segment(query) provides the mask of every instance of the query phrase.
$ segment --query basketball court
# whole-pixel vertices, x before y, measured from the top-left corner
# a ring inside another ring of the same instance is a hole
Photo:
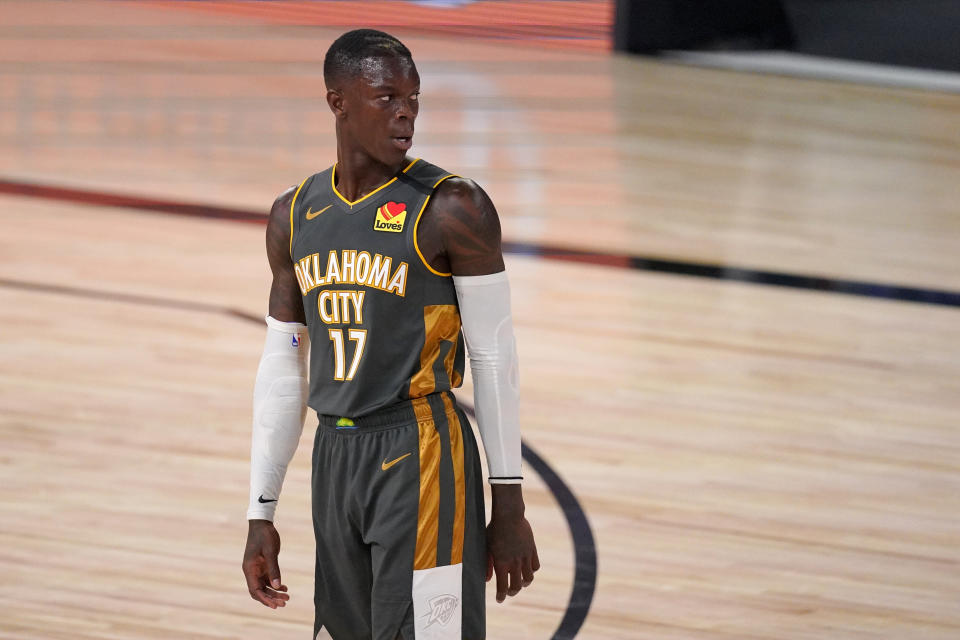
[[[711,69],[607,52],[595,17],[610,4],[596,1],[565,17],[564,33],[497,30],[496,16],[469,14],[465,25],[388,23],[412,51],[424,84],[413,155],[479,181],[500,210],[520,359],[527,512],[543,564],[532,587],[501,605],[488,597],[488,639],[705,639],[960,638],[960,94]],[[276,194],[335,161],[333,122],[323,98],[322,56],[334,37],[358,24],[311,13],[319,3],[39,2],[0,3],[0,576],[0,639],[306,639],[313,625],[313,541],[309,496],[311,416],[287,476],[276,522],[283,541],[279,563],[292,600],[274,611],[250,599],[240,568],[246,532],[252,390],[263,339],[269,277],[264,248],[265,217]],[[457,397],[472,407],[469,375]],[[474,20],[489,21],[491,33],[476,37]]]

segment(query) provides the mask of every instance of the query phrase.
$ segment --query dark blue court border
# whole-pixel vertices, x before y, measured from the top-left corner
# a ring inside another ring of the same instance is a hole
[[[586,618],[594,596],[597,576],[597,556],[594,536],[585,512],[570,488],[547,462],[524,441],[521,446],[523,459],[534,469],[548,487],[559,505],[567,522],[573,542],[575,571],[572,590],[563,618],[550,640],[572,640],[581,628]],[[475,420],[475,413],[472,407],[460,402],[458,403],[471,418]]]
[[[522,443],[522,456],[546,484],[561,508],[573,539],[575,571],[573,587],[563,618],[550,640],[573,640],[585,621],[594,595],[597,572],[597,561],[594,537],[585,512],[569,487],[541,456],[525,443]],[[263,318],[231,307],[176,299],[134,294],[130,294],[4,278],[0,278],[0,287],[32,292],[79,297],[89,299],[224,315],[263,326]],[[470,418],[475,419],[475,413],[472,407],[459,403]]]
[[[660,273],[790,288],[905,302],[960,307],[960,292],[947,290],[912,287],[874,282],[796,274],[731,266],[639,256],[615,252],[594,251],[530,243],[504,241],[503,253]],[[0,178],[0,194],[6,194],[86,204],[265,225],[267,218],[263,212],[201,203],[194,203],[27,182]]]
[[[603,265],[637,270],[764,285],[801,289],[900,301],[958,307],[960,303],[960,292],[944,290],[911,287],[863,281],[803,275],[686,261],[679,261],[614,253],[600,253],[583,250],[553,247],[533,243],[503,242],[504,253],[537,257],[547,259]]]

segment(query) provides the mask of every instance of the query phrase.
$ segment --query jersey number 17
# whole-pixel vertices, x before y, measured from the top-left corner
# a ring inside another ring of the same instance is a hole
[[[351,329],[347,330],[348,339],[356,344],[349,370],[345,373],[345,347],[344,330],[329,328],[329,335],[334,347],[334,379],[338,381],[348,381],[352,380],[357,370],[362,357],[366,340],[366,330],[358,329]]]

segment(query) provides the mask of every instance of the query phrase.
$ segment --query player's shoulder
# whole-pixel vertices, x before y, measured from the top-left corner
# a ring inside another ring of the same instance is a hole
[[[432,200],[436,210],[459,213],[458,217],[473,217],[479,215],[496,215],[495,209],[492,202],[487,194],[477,182],[470,178],[459,176],[451,176],[440,183],[434,191]]]
[[[470,178],[454,175],[445,180],[438,185],[436,191],[435,196],[439,198],[450,198],[457,199],[462,198],[473,199],[480,194],[485,193],[478,183]]]
[[[459,200],[474,201],[485,198],[486,195],[481,186],[474,180],[421,159],[416,159],[403,174],[416,183],[420,190],[431,196],[431,208],[436,209],[437,201],[454,203]]]
[[[292,207],[295,201],[299,201],[304,191],[309,189],[311,185],[324,175],[328,175],[333,169],[333,165],[323,171],[309,175],[300,182],[290,186],[280,193],[275,199],[270,211],[270,218],[276,217],[287,218],[291,215]]]
[[[288,211],[294,196],[299,186],[298,184],[294,184],[282,191],[275,199],[271,207],[271,215],[287,210]]]
[[[271,206],[267,222],[267,228],[268,234],[275,233],[279,233],[286,237],[289,233],[289,224],[291,207],[291,203],[299,185],[292,185],[278,195]]]
[[[476,230],[489,229],[491,234],[499,235],[500,225],[496,209],[486,192],[472,179],[456,176],[443,181],[435,190],[423,215],[428,231],[433,230],[441,233],[446,237],[450,232],[459,233],[466,229]]]
[[[411,161],[401,174],[401,180],[411,184],[420,191],[428,195],[432,194],[442,186],[451,182],[471,182],[454,172],[419,158]]]

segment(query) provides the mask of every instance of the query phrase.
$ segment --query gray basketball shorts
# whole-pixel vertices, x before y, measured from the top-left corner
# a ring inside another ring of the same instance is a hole
[[[360,418],[320,415],[312,456],[312,511],[316,543],[314,639],[322,629],[335,640],[483,640],[485,636],[485,589],[486,556],[484,498],[478,448],[469,423],[450,392],[442,392],[394,405]]]

